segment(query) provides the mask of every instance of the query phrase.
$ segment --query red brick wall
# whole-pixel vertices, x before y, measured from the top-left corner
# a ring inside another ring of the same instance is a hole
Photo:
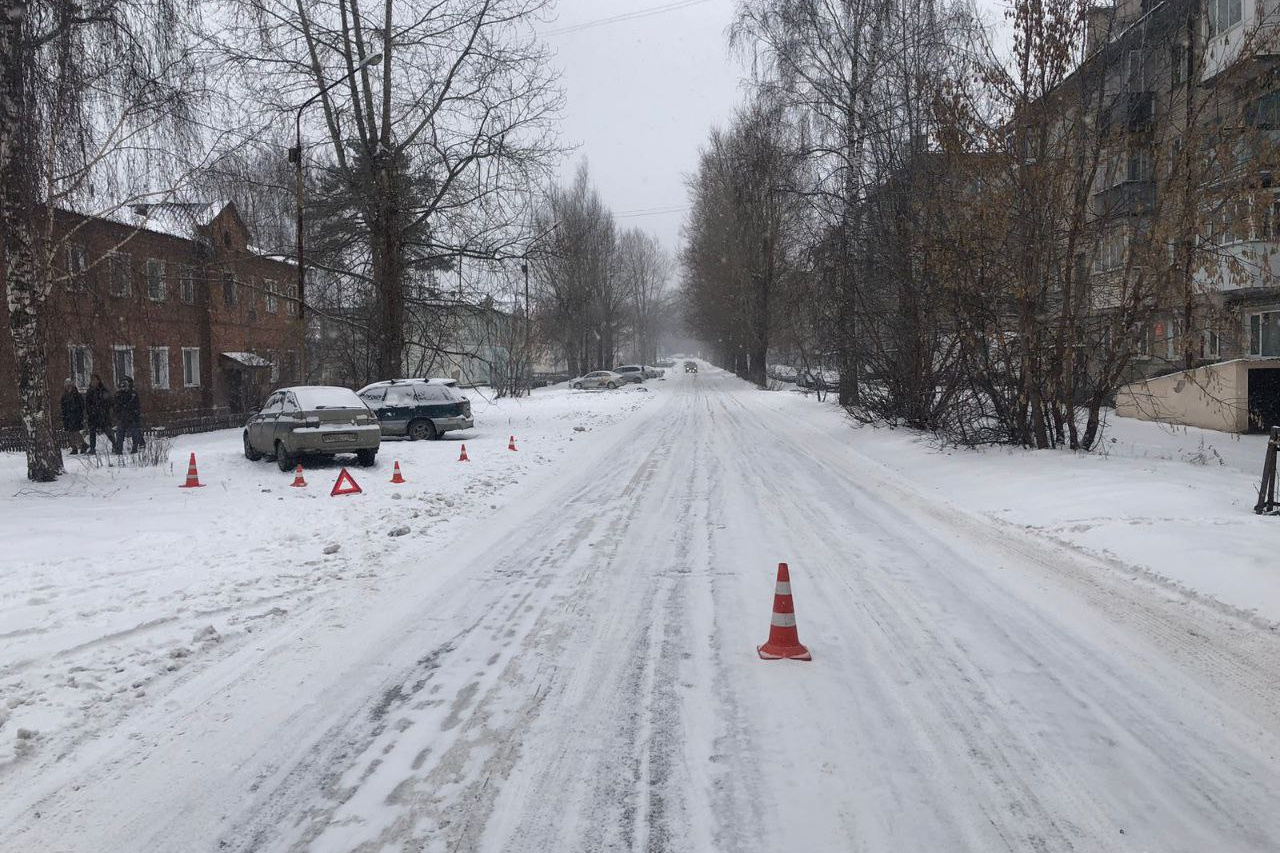
[[[112,390],[117,386],[112,350],[122,346],[132,353],[132,370],[147,425],[157,425],[167,417],[224,411],[231,405],[229,372],[239,372],[221,352],[255,352],[281,365],[278,382],[287,381],[286,352],[296,352],[300,376],[304,329],[295,301],[282,294],[271,305],[266,284],[275,281],[282,292],[294,293],[296,274],[294,265],[253,254],[248,248],[249,234],[230,207],[209,224],[204,242],[108,221],[57,213],[54,228],[55,267],[61,279],[53,282],[44,329],[51,395],[56,399],[71,368],[71,346],[84,346],[91,352],[92,368]],[[18,419],[12,345],[8,334],[0,334],[0,423],[13,423]],[[183,375],[183,348],[199,350],[199,382],[188,386]],[[66,274],[71,253],[83,248],[87,268],[75,280]],[[260,369],[259,389],[248,381],[249,405],[271,385],[270,370]],[[224,299],[224,272],[236,276],[234,300]],[[127,287],[110,257],[127,258]],[[162,368],[153,377],[152,354],[168,369],[168,388],[164,387]],[[7,310],[0,301],[0,320],[7,326]],[[149,262],[154,273],[164,273],[148,281]],[[189,272],[192,285],[182,286]]]

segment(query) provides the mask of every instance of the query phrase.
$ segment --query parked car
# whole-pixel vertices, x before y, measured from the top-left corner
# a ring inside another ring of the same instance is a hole
[[[574,389],[598,389],[603,388],[616,389],[628,381],[621,375],[612,371],[603,370],[592,372],[570,381],[570,387]]]
[[[675,361],[671,358],[663,358],[656,361],[656,366],[662,368],[669,369],[675,367]]]
[[[354,453],[362,466],[373,465],[380,445],[381,432],[374,415],[354,392],[347,388],[328,386],[299,386],[279,389],[270,394],[261,410],[250,418],[243,431],[244,454],[251,462],[273,455],[281,471],[292,470],[301,456],[334,456],[340,453]]]
[[[661,378],[665,375],[665,371],[663,369],[649,365],[642,365],[642,370],[646,378]]]
[[[800,372],[794,367],[783,364],[771,364],[767,366],[766,373],[768,377],[778,381],[787,382],[796,382]]]
[[[620,376],[627,382],[639,384],[649,378],[641,365],[630,364],[617,366],[612,371]]]
[[[470,401],[456,387],[455,380],[448,380],[451,384],[424,379],[406,379],[377,382],[359,390],[358,395],[375,415],[384,436],[406,436],[411,440],[433,440],[449,431],[474,428]]]
[[[698,371],[697,364],[692,361],[686,361],[684,364],[684,371],[687,373],[697,373]]]

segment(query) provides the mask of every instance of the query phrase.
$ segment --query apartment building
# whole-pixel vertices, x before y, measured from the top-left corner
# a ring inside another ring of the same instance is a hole
[[[112,389],[127,376],[134,378],[147,425],[157,426],[215,417],[233,418],[255,408],[272,386],[299,380],[303,371],[304,321],[295,264],[254,250],[249,230],[233,205],[167,204],[130,208],[117,218],[107,219],[54,210],[51,232],[52,279],[44,325],[50,394],[57,397],[67,376],[84,390],[95,372]],[[0,335],[0,423],[8,425],[18,421],[12,341]],[[0,304],[0,322],[7,322],[7,308]]]

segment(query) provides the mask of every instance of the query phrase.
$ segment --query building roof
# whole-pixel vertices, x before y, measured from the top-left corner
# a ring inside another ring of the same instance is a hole
[[[253,368],[264,368],[271,367],[271,362],[265,358],[254,353],[246,352],[223,352],[221,355],[243,366]]]

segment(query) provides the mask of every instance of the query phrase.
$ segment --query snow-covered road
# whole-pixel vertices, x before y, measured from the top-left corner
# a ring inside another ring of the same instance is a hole
[[[530,478],[484,532],[417,556],[406,539],[388,557],[416,570],[369,579],[245,642],[32,776],[21,767],[0,778],[0,849],[7,851],[664,851],[1275,851],[1280,836],[1280,638],[1257,625],[977,516],[958,516],[858,452],[852,432],[840,440],[797,417],[783,395],[757,391],[716,370],[668,382],[659,399],[594,437],[545,476]],[[801,640],[813,651],[813,663],[760,661],[754,647],[765,640],[778,561],[790,563]]]

